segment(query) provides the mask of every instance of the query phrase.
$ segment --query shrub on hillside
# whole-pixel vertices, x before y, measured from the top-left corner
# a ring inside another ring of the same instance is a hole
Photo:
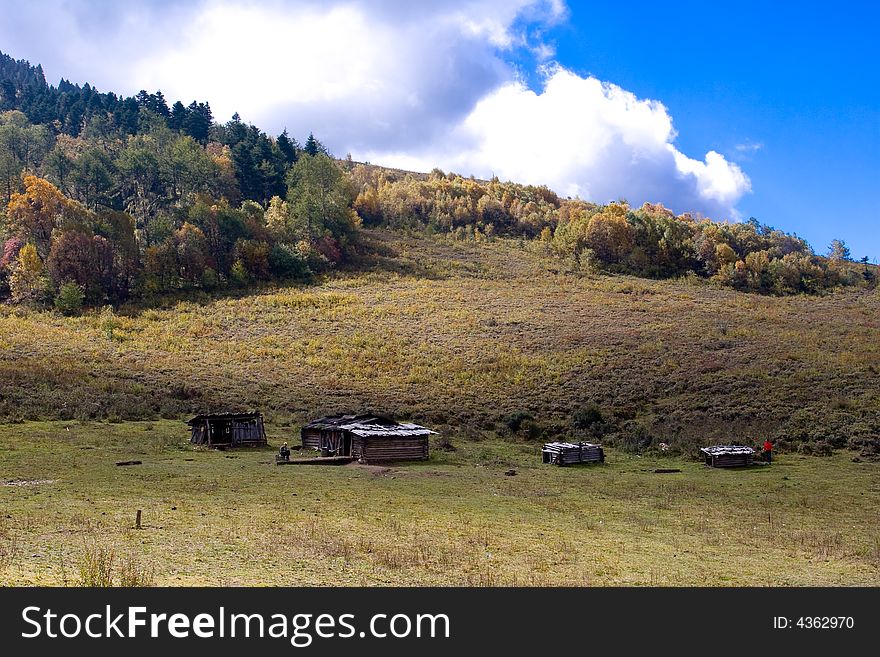
[[[596,428],[603,423],[603,416],[598,406],[594,403],[589,403],[575,410],[572,416],[572,424],[576,430],[590,430]]]
[[[534,419],[532,414],[526,411],[516,411],[509,414],[503,420],[504,424],[511,432],[515,433],[519,431],[525,421],[529,421]]]
[[[69,281],[61,285],[54,301],[55,308],[64,315],[71,316],[78,315],[82,310],[85,295],[81,287],[75,282]]]
[[[306,258],[301,252],[294,247],[289,246],[285,244],[274,244],[269,254],[269,266],[273,275],[280,279],[302,279],[308,277],[310,272]]]

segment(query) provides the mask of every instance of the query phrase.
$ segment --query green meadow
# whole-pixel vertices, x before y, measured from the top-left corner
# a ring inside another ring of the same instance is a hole
[[[754,585],[880,585],[880,484],[875,463],[855,462],[849,452],[823,458],[794,454],[782,455],[771,465],[744,470],[709,469],[697,461],[608,451],[606,464],[563,468],[540,464],[536,445],[498,440],[453,440],[455,452],[435,450],[428,462],[387,466],[275,466],[272,450],[213,451],[188,448],[184,424],[174,421],[107,423],[73,421],[2,425],[0,440],[3,479],[10,483],[0,486],[0,583],[8,585],[139,584],[172,585]],[[269,427],[270,442],[290,437],[289,428]],[[116,466],[124,460],[141,460],[142,465]],[[681,473],[657,474],[654,469],[680,469]],[[135,527],[137,509],[142,511],[141,529]]]

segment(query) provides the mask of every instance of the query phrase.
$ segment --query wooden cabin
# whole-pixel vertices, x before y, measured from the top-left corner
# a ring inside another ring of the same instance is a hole
[[[397,422],[390,418],[371,414],[340,415],[321,418],[313,421],[303,427],[301,433],[303,447],[319,450],[323,456],[349,456],[363,462],[375,462],[428,459],[429,453],[429,436],[437,432],[416,424]]]
[[[256,412],[246,413],[223,413],[198,415],[188,420],[187,424],[191,427],[191,443],[213,447],[266,446],[267,442],[262,415]]]
[[[753,448],[747,446],[731,445],[722,445],[720,446],[714,446],[704,447],[700,450],[707,466],[720,468],[731,467],[742,467],[752,465],[755,452]]]

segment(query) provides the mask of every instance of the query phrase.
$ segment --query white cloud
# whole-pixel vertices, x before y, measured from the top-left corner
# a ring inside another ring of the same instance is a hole
[[[550,186],[560,193],[600,201],[625,197],[633,203],[661,201],[676,210],[697,210],[714,217],[735,217],[735,205],[751,184],[740,168],[712,150],[700,161],[677,151],[672,119],[661,102],[640,99],[620,87],[552,65],[545,70],[545,85],[537,94],[519,81],[513,61],[515,53],[527,53],[540,62],[553,57],[553,45],[543,37],[549,28],[568,18],[563,0],[447,0],[441,4],[403,0],[263,0],[202,0],[184,5],[167,0],[104,3],[85,0],[46,0],[42,7],[20,6],[0,26],[0,41],[15,56],[43,62],[51,83],[61,76],[125,94],[161,89],[169,101],[208,100],[218,120],[225,121],[235,112],[275,135],[285,127],[300,140],[311,130],[339,155],[350,151],[355,158],[425,170],[435,167]]]
[[[601,202],[624,197],[632,203],[660,200],[678,211],[695,210],[714,217],[736,218],[735,203],[750,190],[750,181],[740,168],[713,150],[707,153],[704,160],[695,160],[683,154],[673,144],[676,135],[670,115],[662,102],[641,99],[618,86],[602,82],[592,77],[581,77],[559,66],[548,71],[544,89],[538,94],[517,81],[508,82],[481,99],[470,114],[452,130],[446,140],[403,152],[372,151],[368,159],[423,170],[436,166],[482,177],[492,176],[535,184],[545,184],[564,194]]]
[[[195,17],[178,44],[134,63],[132,75],[146,89],[162,88],[167,97],[208,97],[217,116],[224,120],[237,110],[245,119],[277,133],[286,125],[295,136],[313,131],[335,150],[363,148],[367,144],[403,145],[428,139],[468,112],[481,95],[510,76],[509,70],[494,49],[511,45],[503,22],[496,18],[489,2],[482,3],[482,11],[419,15],[398,22],[365,5],[341,4],[266,5],[214,2]],[[509,23],[517,14],[511,10],[501,16]]]
[[[743,153],[754,153],[759,151],[765,147],[763,143],[759,142],[745,141],[747,142],[736,144],[735,147],[735,151]]]
[[[755,155],[764,149],[764,143],[750,140],[743,141],[745,142],[735,144],[731,157],[739,162],[748,162],[752,160]]]

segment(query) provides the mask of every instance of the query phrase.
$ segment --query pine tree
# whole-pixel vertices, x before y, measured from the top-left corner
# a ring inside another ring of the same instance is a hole
[[[305,153],[313,157],[320,153],[322,154],[329,155],[328,151],[321,142],[314,137],[313,133],[310,133],[303,149]]]
[[[194,101],[186,108],[187,113],[181,126],[184,132],[203,145],[207,143],[213,118],[209,103],[198,103]]]
[[[187,108],[179,101],[177,101],[172,105],[171,114],[168,123],[169,128],[175,131],[182,130],[188,114]]]
[[[278,137],[276,143],[284,158],[288,166],[292,165],[296,162],[299,146],[295,140],[291,140],[286,129]]]

